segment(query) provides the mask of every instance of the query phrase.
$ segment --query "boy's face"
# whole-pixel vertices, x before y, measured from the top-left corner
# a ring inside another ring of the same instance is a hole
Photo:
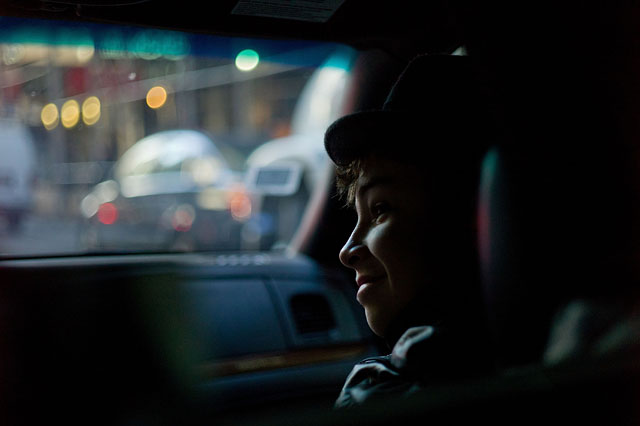
[[[389,325],[428,282],[427,271],[425,264],[424,248],[428,227],[425,175],[419,168],[377,157],[372,157],[365,161],[363,170],[356,184],[355,206],[358,217],[357,225],[339,255],[342,264],[356,270],[357,300],[364,308],[368,324],[377,335],[384,336]]]

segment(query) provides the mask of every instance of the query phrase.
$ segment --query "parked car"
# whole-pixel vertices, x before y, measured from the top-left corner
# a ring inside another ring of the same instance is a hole
[[[210,137],[201,132],[193,130],[167,130],[144,137],[123,154],[113,167],[112,178],[97,184],[81,202],[81,211],[86,220],[81,238],[88,250],[181,250],[231,249],[241,247],[240,232],[243,224],[251,217],[252,201],[236,173],[231,170],[223,156]]]

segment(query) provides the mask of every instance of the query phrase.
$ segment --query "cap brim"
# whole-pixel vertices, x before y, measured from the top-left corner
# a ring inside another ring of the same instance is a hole
[[[363,157],[387,144],[391,144],[398,138],[398,134],[405,130],[410,123],[406,112],[401,114],[391,111],[377,110],[359,112],[348,115],[337,120],[328,128],[325,134],[325,148],[330,158],[336,165],[343,166],[350,164],[354,160]]]

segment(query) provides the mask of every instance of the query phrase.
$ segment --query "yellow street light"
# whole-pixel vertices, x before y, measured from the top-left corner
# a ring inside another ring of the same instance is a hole
[[[59,118],[59,114],[57,106],[53,103],[49,103],[42,108],[40,117],[42,122],[44,126],[47,130],[51,130],[58,126]]]
[[[99,99],[95,96],[91,96],[84,101],[82,105],[82,117],[83,121],[86,125],[90,126],[98,122],[100,118],[101,114],[101,104]]]
[[[148,106],[153,109],[157,109],[162,107],[165,103],[167,99],[167,93],[166,89],[161,86],[153,86],[148,92],[146,97],[146,101]]]
[[[65,102],[62,107],[60,116],[61,120],[63,126],[68,129],[74,127],[78,123],[80,115],[80,109],[79,105],[77,101],[72,99]]]

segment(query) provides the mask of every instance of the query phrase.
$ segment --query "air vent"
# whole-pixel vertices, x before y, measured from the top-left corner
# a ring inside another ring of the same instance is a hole
[[[313,334],[327,332],[335,328],[336,325],[331,308],[326,298],[320,294],[298,294],[290,298],[290,305],[298,334]]]

